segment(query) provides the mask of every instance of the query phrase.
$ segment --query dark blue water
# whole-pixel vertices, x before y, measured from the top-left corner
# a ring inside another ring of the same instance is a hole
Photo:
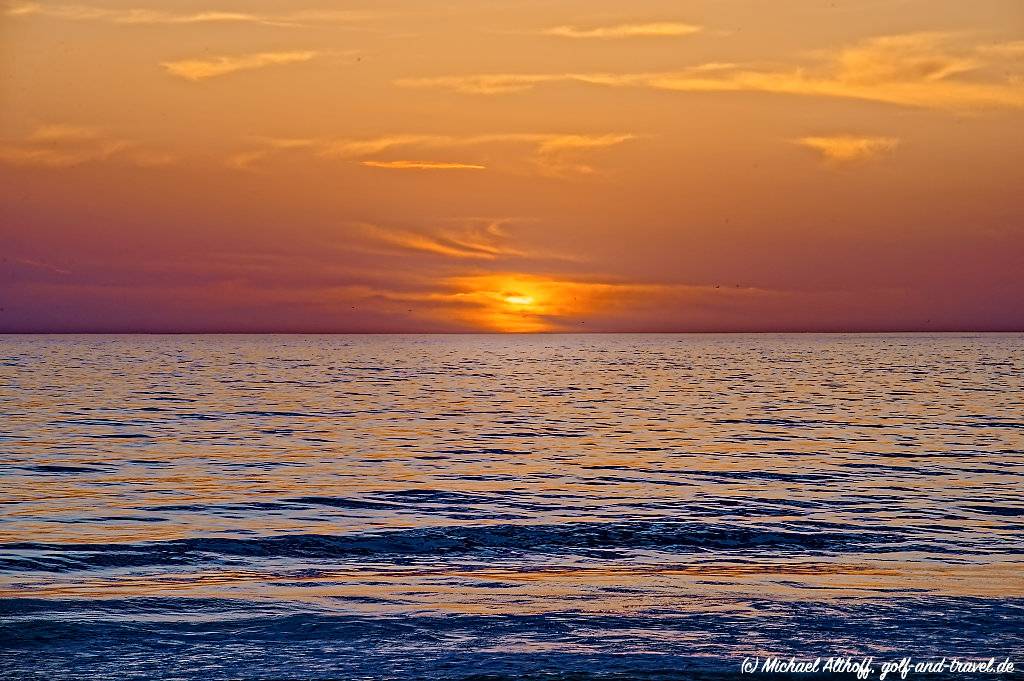
[[[744,657],[853,655],[924,660],[948,657],[1024,660],[1024,335],[739,335],[557,336],[0,337],[0,679],[318,679],[691,678],[694,673],[735,675]]]

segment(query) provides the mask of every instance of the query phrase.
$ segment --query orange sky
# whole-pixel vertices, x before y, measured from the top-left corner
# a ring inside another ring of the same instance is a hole
[[[0,3],[0,331],[623,331],[1024,329],[1024,6],[1017,0],[702,0],[553,0],[319,2],[89,1]]]

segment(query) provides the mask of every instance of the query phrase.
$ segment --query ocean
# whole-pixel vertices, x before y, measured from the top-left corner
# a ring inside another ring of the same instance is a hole
[[[737,675],[744,660],[846,656],[859,660],[1009,659],[1024,668],[1024,340],[1021,334],[793,335],[594,335],[228,336],[2,336],[0,347],[0,679],[675,679],[699,673]]]

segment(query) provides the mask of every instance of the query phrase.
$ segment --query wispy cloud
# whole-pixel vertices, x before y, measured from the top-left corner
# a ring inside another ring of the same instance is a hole
[[[4,14],[14,17],[26,17],[37,16],[63,20],[80,21],[97,21],[125,25],[184,25],[230,23],[253,24],[282,27],[296,27],[320,23],[347,23],[368,19],[376,15],[365,12],[329,10],[303,10],[277,14],[270,14],[208,10],[183,13],[177,13],[154,9],[115,9],[85,5],[46,5],[38,3],[15,3],[8,6]]]
[[[63,276],[72,275],[71,271],[51,264],[40,260],[29,258],[14,258],[14,262],[38,270]]]
[[[531,90],[541,85],[560,83],[577,83],[615,87],[657,87],[656,81],[685,73],[691,76],[704,78],[711,82],[717,81],[722,75],[738,68],[736,64],[710,63],[688,69],[683,72],[623,73],[560,73],[552,74],[538,73],[530,74],[514,73],[482,74],[398,79],[395,84],[403,87],[448,89],[462,93],[488,95],[516,93]]]
[[[812,63],[780,68],[754,68],[731,64],[710,63],[677,71],[636,73],[481,74],[403,79],[396,82],[399,86],[448,89],[464,93],[491,95],[521,92],[551,83],[580,83],[613,87],[634,87],[685,92],[755,92],[864,100],[911,107],[952,110],[1024,108],[1024,80],[1014,60],[1018,50],[1018,43],[978,45],[964,43],[964,36],[936,33],[922,33],[874,38],[836,52],[816,54]]]
[[[380,161],[367,160],[360,163],[364,166],[387,169],[410,170],[481,170],[486,169],[486,165],[454,162],[432,161],[412,161],[408,160]]]
[[[358,224],[359,232],[371,241],[404,251],[417,252],[449,258],[476,260],[495,260],[501,258],[526,257],[526,253],[510,245],[511,237],[506,228],[504,220],[471,220],[453,227],[442,227],[429,231],[415,230],[369,224]]]
[[[837,135],[839,136],[805,137],[793,141],[798,144],[817,151],[829,162],[838,164],[873,159],[892,153],[899,145],[899,139],[888,137],[869,137],[849,135]]]
[[[33,143],[51,143],[80,142],[96,140],[102,136],[100,129],[91,127],[63,124],[38,125],[28,136],[27,141]]]
[[[677,37],[691,35],[702,31],[703,27],[686,23],[674,22],[656,22],[653,23],[623,24],[608,26],[585,28],[570,25],[554,27],[542,32],[547,35],[579,39],[615,39],[645,37]]]
[[[113,160],[142,167],[153,167],[171,164],[177,159],[173,154],[146,149],[134,141],[114,137],[99,128],[62,124],[40,125],[22,139],[0,142],[0,163],[19,166],[31,166],[47,168],[66,168],[93,162]]]
[[[602,78],[615,77],[606,75],[564,73],[566,74],[478,74],[462,76],[448,76],[398,79],[395,84],[403,87],[447,89],[462,93],[483,95],[515,93],[530,90],[541,84],[576,81],[581,82],[598,83]]]
[[[579,151],[613,147],[634,139],[633,134],[609,134],[607,135],[563,135],[551,136],[539,141],[536,149],[535,162],[541,173],[557,177],[578,174],[593,174],[597,172],[596,167],[579,161]]]
[[[231,56],[221,56],[211,59],[192,59],[160,63],[170,74],[193,81],[198,81],[242,71],[253,70],[271,66],[307,62],[322,54],[316,51],[288,51],[284,52],[268,52]]]
[[[72,150],[44,148],[31,145],[8,145],[0,146],[0,161],[9,165],[60,168],[72,167],[88,162],[106,160],[125,148],[124,144],[119,142],[110,142],[103,145],[87,149],[76,149]]]
[[[240,170],[253,170],[262,162],[277,154],[300,152],[327,159],[354,159],[366,166],[397,169],[484,169],[492,166],[475,160],[447,161],[413,161],[402,159],[366,158],[388,152],[431,151],[462,148],[467,155],[474,149],[492,149],[496,147],[512,147],[512,151],[500,157],[497,163],[526,162],[536,172],[551,176],[565,176],[594,173],[595,168],[580,161],[580,155],[589,151],[618,145],[636,138],[631,134],[609,134],[603,135],[532,133],[500,133],[464,136],[405,134],[356,139],[260,139],[260,148],[235,154],[227,160],[227,166]],[[525,150],[516,152],[516,147]]]
[[[981,54],[993,56],[1002,59],[1019,59],[1024,58],[1024,40],[989,44],[980,46],[978,50]]]

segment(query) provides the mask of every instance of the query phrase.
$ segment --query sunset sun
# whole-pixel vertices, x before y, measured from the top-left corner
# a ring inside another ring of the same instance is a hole
[[[504,296],[504,301],[510,305],[521,307],[529,307],[534,305],[536,301],[533,296],[520,294],[513,294]]]

